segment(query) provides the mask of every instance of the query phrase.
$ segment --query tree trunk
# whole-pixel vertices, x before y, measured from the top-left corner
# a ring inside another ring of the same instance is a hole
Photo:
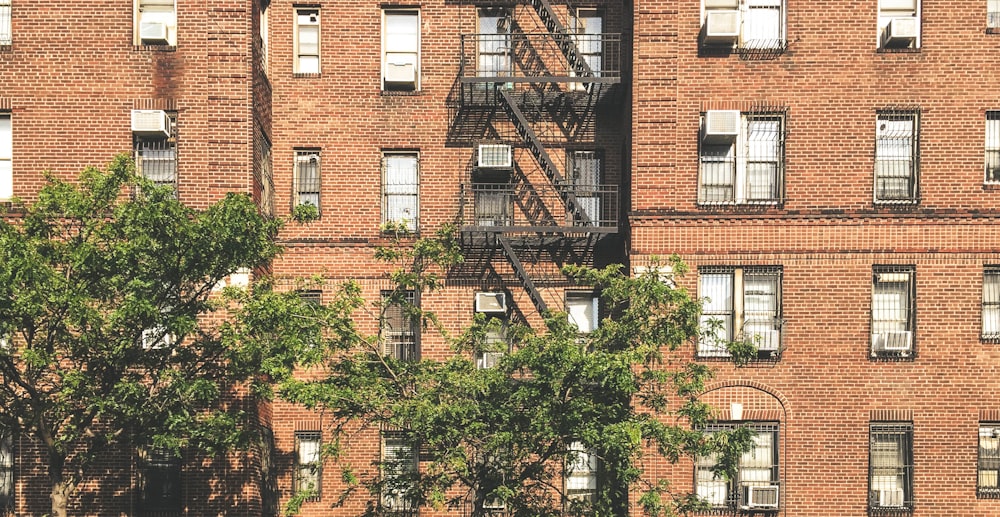
[[[74,485],[71,480],[66,479],[63,473],[63,469],[65,458],[50,455],[49,471],[49,475],[51,487],[50,495],[51,503],[51,517],[68,517],[67,509],[69,497]]]

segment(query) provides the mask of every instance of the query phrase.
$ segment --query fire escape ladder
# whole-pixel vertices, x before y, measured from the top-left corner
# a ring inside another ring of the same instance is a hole
[[[525,143],[539,164],[543,172],[557,191],[567,210],[577,224],[586,227],[592,223],[571,188],[567,188],[567,182],[560,173],[557,167],[542,145],[540,140],[535,132],[530,126],[528,121],[524,114],[517,106],[509,91],[499,86],[496,91],[500,99],[502,99],[501,106],[513,123],[518,134]]]
[[[531,4],[548,31],[555,39],[560,50],[567,60],[571,69],[577,76],[586,77],[593,77],[594,73],[580,53],[573,39],[573,35],[562,25],[548,0],[531,0]]]
[[[540,314],[546,314],[548,310],[540,292],[528,275],[523,265],[517,256],[508,238],[500,233],[497,238],[507,257],[517,277],[527,292],[529,297]]]

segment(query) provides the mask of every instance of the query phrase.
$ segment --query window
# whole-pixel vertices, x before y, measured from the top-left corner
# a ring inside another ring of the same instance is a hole
[[[888,110],[877,113],[876,134],[874,202],[879,203],[916,203],[918,199],[917,179],[919,155],[919,114],[913,110]]]
[[[604,52],[603,45],[603,17],[598,9],[590,8],[580,8],[575,11],[571,21],[571,31],[578,53],[589,70],[594,77],[600,77],[603,69]],[[585,89],[585,83],[570,83],[572,89]],[[572,70],[574,76],[576,71]]]
[[[295,157],[295,206],[309,204],[319,209],[320,205],[321,178],[320,173],[320,155],[319,150],[298,150]]]
[[[569,322],[577,327],[578,331],[582,334],[590,333],[597,329],[599,322],[599,298],[591,292],[565,292],[565,304]]]
[[[705,45],[731,48],[735,45],[739,50],[780,51],[785,48],[784,0],[704,0],[704,24],[702,34],[702,40]]]
[[[294,41],[295,51],[294,73],[301,74],[320,74],[320,14],[318,9],[296,9],[296,28]]]
[[[143,112],[150,113],[157,117],[165,116],[162,126],[166,126],[163,131],[137,131],[133,121],[133,138],[135,158],[137,173],[157,186],[170,187],[176,196],[177,188],[177,127],[175,114],[153,111]]]
[[[10,199],[13,195],[12,153],[12,127],[10,114],[0,113],[0,200]]]
[[[915,268],[911,266],[874,266],[873,271],[873,279],[871,317],[871,356],[881,358],[913,358],[915,349],[914,342],[916,316],[916,301]]]
[[[507,319],[506,315],[495,315],[489,317],[485,331],[484,349],[476,351],[475,358],[477,368],[482,369],[487,369],[495,367],[502,357],[509,351],[510,345],[507,340],[506,332],[507,326]]]
[[[896,51],[920,48],[920,0],[879,0],[878,35],[878,48],[883,51]]]
[[[994,266],[988,266],[984,270],[982,290],[981,329],[981,339],[989,341],[1000,342],[1000,267]]]
[[[411,361],[419,359],[419,351],[417,346],[419,323],[418,318],[413,313],[416,307],[416,297],[414,291],[405,291],[401,293],[385,289],[381,294],[384,305],[383,314],[381,320],[381,337],[383,345],[383,354],[397,360]]]
[[[1000,183],[1000,111],[986,111],[986,118],[985,143],[985,181],[988,183]]]
[[[176,512],[181,510],[181,457],[170,449],[159,447],[145,447],[138,450],[141,468],[140,491],[140,507],[145,512]]]
[[[696,458],[695,475],[696,495],[716,508],[732,507],[738,505],[743,509],[765,510],[778,508],[779,486],[778,423],[756,423],[747,424],[754,432],[752,448],[740,456],[736,477],[727,481],[715,472],[720,457],[716,454]],[[733,430],[744,425],[734,422],[713,424],[704,429],[707,434]]]
[[[1000,422],[992,422],[988,423],[980,423],[979,432],[977,490],[978,497],[995,499],[1000,498]]]
[[[396,223],[402,225],[409,231],[414,232],[418,230],[419,188],[419,162],[417,153],[384,153],[382,161],[383,177],[383,200],[382,223]]]
[[[137,0],[136,9],[134,44],[139,45],[165,45],[176,46],[176,35],[177,23],[175,0]]]
[[[581,209],[587,220],[583,222],[569,214],[568,218],[571,225],[601,226],[602,220],[600,188],[602,173],[601,169],[602,165],[601,154],[595,151],[571,151],[568,157],[569,164],[567,180],[572,187],[572,191]]]
[[[729,357],[726,342],[737,340],[750,340],[758,348],[758,356],[762,358],[777,358],[781,351],[781,292],[782,270],[777,267],[706,267],[699,269],[700,285],[700,297],[704,300],[701,318],[701,336],[698,341],[697,356],[702,357]]]
[[[700,155],[699,203],[704,205],[723,204],[776,204],[782,200],[784,165],[784,146],[783,115],[776,112],[763,112],[709,111],[702,115],[702,139]]]
[[[573,441],[568,447],[565,465],[565,483],[566,497],[572,502],[594,503],[598,488],[598,473],[599,461],[597,456],[580,441]]]
[[[1000,0],[987,0],[987,28],[992,32],[997,31],[1000,27]]]
[[[269,72],[269,2],[266,0],[261,2],[259,14],[260,50],[261,69],[266,76]]]
[[[384,432],[382,438],[382,485],[381,504],[384,509],[393,512],[415,512],[415,507],[411,491],[414,487],[415,479],[418,472],[418,458],[416,445],[406,440],[402,434],[397,432]]]
[[[0,0],[0,46],[12,44],[11,13],[11,0]]]
[[[419,60],[420,38],[420,22],[419,11],[405,10],[385,10],[383,14],[383,57],[382,64],[383,90],[415,90],[419,88]]]
[[[869,510],[912,510],[913,494],[913,428],[912,423],[892,422],[874,422],[870,426],[869,475]]]
[[[503,8],[482,8],[478,12],[479,31],[477,76],[482,77],[509,77],[513,75],[513,68],[511,34],[511,20],[509,11]]]
[[[295,458],[294,483],[293,488],[295,492],[308,492],[310,501],[320,500],[322,476],[321,441],[321,431],[295,431]]]
[[[14,488],[14,451],[12,435],[0,435],[0,514],[6,509],[11,508],[13,504]]]
[[[176,336],[168,331],[164,326],[157,325],[153,327],[143,330],[141,334],[141,345],[143,350],[156,350],[170,347],[176,343]]]

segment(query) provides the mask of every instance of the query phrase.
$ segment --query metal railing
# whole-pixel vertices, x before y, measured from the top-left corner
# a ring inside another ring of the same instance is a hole
[[[578,228],[582,231],[618,231],[618,187],[614,185],[570,186],[558,187],[547,185],[538,186],[506,183],[472,183],[460,185],[460,217],[464,229],[475,229],[488,231],[549,229],[556,228]],[[560,196],[560,191],[572,193],[588,217],[588,221],[584,223],[574,219]]]
[[[466,82],[534,82],[542,80],[576,82],[619,83],[621,76],[621,35],[617,33],[593,34],[508,33],[494,34],[461,34],[461,51],[460,78]],[[590,74],[580,74],[562,52],[561,45],[564,39],[570,39],[580,51],[574,59],[582,59],[590,70]]]

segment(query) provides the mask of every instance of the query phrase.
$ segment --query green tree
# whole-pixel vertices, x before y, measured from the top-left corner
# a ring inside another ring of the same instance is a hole
[[[578,282],[598,289],[609,314],[596,331],[581,336],[563,313],[547,315],[543,332],[516,325],[501,329],[498,321],[478,317],[471,327],[452,339],[454,354],[446,360],[398,359],[383,353],[382,336],[361,334],[352,320],[359,311],[371,309],[381,319],[398,310],[429,328],[438,327],[435,317],[411,302],[407,293],[442,289],[445,273],[462,259],[450,228],[430,238],[418,239],[414,245],[378,249],[376,257],[395,266],[390,275],[397,287],[389,297],[367,305],[354,282],[342,285],[327,307],[297,302],[294,293],[269,293],[273,299],[249,310],[241,324],[248,340],[255,336],[304,359],[301,365],[321,374],[308,380],[296,378],[291,371],[274,371],[278,396],[333,417],[324,454],[341,465],[346,497],[368,490],[368,516],[417,506],[461,507],[483,516],[487,507],[502,505],[516,516],[623,515],[629,490],[642,490],[641,506],[651,515],[672,515],[703,506],[695,497],[673,492],[668,484],[642,476],[649,451],[672,462],[685,455],[718,454],[720,476],[733,476],[740,453],[748,449],[753,436],[746,430],[708,435],[698,430],[710,417],[711,409],[696,398],[712,372],[704,365],[684,361],[675,351],[699,332],[700,302],[654,272],[634,279],[623,275],[618,265],[602,269],[570,267],[563,271]],[[412,451],[383,459],[378,465],[381,475],[362,475],[365,465],[349,465],[343,452],[350,448],[350,435],[358,429],[393,429],[394,450],[408,451],[407,444],[419,444],[419,470]],[[564,475],[596,470],[598,484],[583,479],[576,490],[566,490]],[[492,368],[478,368],[474,357],[489,351],[501,357]],[[285,511],[292,516],[312,493],[308,488],[295,496]],[[268,318],[249,317],[266,306]],[[674,260],[673,271],[683,274],[683,264]],[[502,329],[505,340],[494,339]]]
[[[129,157],[118,156],[103,170],[88,168],[74,184],[50,177],[35,202],[0,222],[0,335],[5,340],[0,352],[0,434],[29,437],[42,447],[51,485],[51,515],[63,517],[79,483],[87,477],[91,461],[110,446],[128,443],[209,454],[218,453],[243,442],[242,416],[222,406],[231,389],[260,371],[252,361],[261,355],[238,347],[225,328],[208,324],[226,308],[220,297],[212,294],[219,282],[240,269],[262,266],[279,252],[273,241],[281,223],[262,217],[249,196],[232,194],[200,212],[180,204],[169,189],[157,188],[137,177]]]

